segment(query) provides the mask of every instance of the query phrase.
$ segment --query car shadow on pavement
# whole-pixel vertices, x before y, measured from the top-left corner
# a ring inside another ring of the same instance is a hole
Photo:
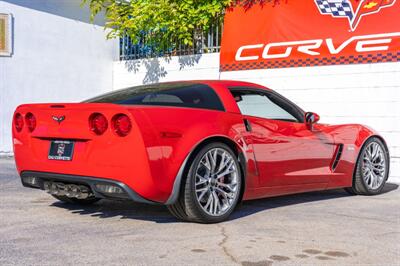
[[[89,215],[93,217],[104,218],[111,218],[118,217],[121,219],[129,219],[151,221],[158,223],[167,223],[180,222],[171,215],[165,206],[161,205],[151,205],[138,203],[127,200],[107,200],[105,199],[91,205],[86,205],[66,203],[59,201],[54,202],[52,206],[66,209],[75,214],[85,215]]]
[[[120,219],[128,219],[150,221],[158,223],[174,223],[181,222],[170,214],[165,206],[159,205],[151,205],[136,203],[129,201],[118,201],[102,200],[92,205],[84,205],[65,203],[58,201],[53,203],[52,206],[69,210],[72,214],[87,215],[100,218],[111,218],[120,217]],[[259,212],[271,209],[299,204],[307,203],[346,197],[354,197],[341,189],[336,190],[332,190],[316,192],[312,192],[261,199],[256,200],[246,201],[239,205],[229,218],[230,221],[252,215]],[[398,189],[399,185],[391,183],[387,183],[383,189],[382,194]]]
[[[242,203],[237,209],[230,217],[230,220],[232,220],[240,218],[257,213],[258,212],[267,210],[286,206],[327,200],[340,198],[347,197],[354,197],[357,195],[352,195],[348,193],[343,189],[334,189],[336,190],[331,190],[312,192],[290,195],[267,198],[247,201]],[[394,190],[398,189],[399,185],[392,183],[386,183],[384,188],[380,194],[384,194]]]

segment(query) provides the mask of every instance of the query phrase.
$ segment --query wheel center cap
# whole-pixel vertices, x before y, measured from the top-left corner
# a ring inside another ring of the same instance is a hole
[[[215,178],[210,178],[209,180],[209,184],[214,187],[215,187],[217,182]]]

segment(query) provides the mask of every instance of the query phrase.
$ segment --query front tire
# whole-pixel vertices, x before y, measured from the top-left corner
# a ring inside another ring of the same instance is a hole
[[[239,163],[236,155],[228,146],[222,143],[210,143],[202,148],[194,157],[190,164],[188,174],[182,185],[182,189],[178,201],[174,204],[167,207],[173,215],[179,219],[187,221],[192,221],[202,223],[216,223],[226,220],[235,208],[239,200],[242,184],[242,177]]]
[[[382,190],[385,184],[389,174],[389,154],[385,144],[377,137],[373,137],[368,139],[361,150],[359,156],[356,166],[354,178],[352,187],[345,190],[352,194],[363,195],[374,195],[379,194]]]

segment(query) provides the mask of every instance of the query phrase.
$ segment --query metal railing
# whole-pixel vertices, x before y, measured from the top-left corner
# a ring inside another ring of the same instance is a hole
[[[128,35],[120,39],[120,60],[132,60],[146,58],[150,58],[170,56],[177,56],[210,53],[215,53],[220,51],[222,31],[223,29],[223,23],[211,26],[207,32],[201,33],[193,33],[193,46],[185,45],[181,42],[173,42],[163,45],[163,47],[156,46],[157,44],[153,42],[150,35],[143,34],[143,35],[136,44]]]

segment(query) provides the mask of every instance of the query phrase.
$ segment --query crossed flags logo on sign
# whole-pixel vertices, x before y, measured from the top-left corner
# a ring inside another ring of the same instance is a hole
[[[362,17],[363,16],[368,15],[379,12],[383,8],[393,6],[396,0],[361,0],[355,12],[354,13],[353,7],[350,0],[314,0],[321,14],[326,15],[330,15],[336,18],[347,18],[349,22],[351,30],[354,31],[357,27]]]

